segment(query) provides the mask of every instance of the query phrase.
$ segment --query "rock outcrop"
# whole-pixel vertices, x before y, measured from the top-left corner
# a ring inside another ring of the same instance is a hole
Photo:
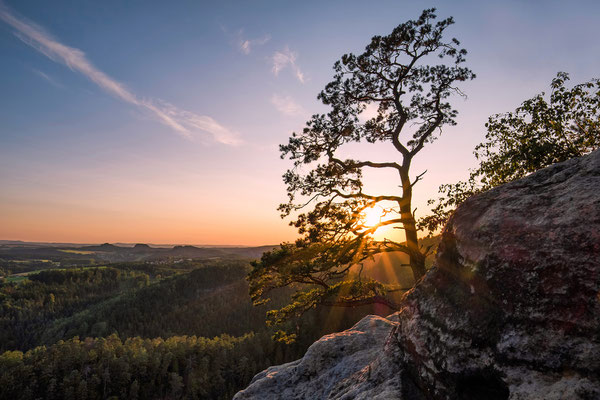
[[[381,355],[380,351],[390,338],[396,323],[388,319],[375,316],[367,316],[350,329],[340,333],[325,336],[313,344],[302,359],[282,365],[271,367],[255,376],[250,386],[244,391],[237,394],[235,399],[315,399],[326,398],[326,394],[337,392],[340,387],[352,386],[352,382],[345,382],[378,361]],[[362,398],[372,398],[387,391],[389,384],[377,388],[377,392]],[[392,385],[390,393],[394,393],[395,385]]]
[[[444,229],[435,265],[418,285],[405,296],[401,310],[386,319],[372,316],[365,318],[350,330],[325,337],[314,343],[301,360],[269,369],[256,376],[248,388],[238,393],[234,399],[496,399],[600,399],[600,150],[589,155],[551,166],[527,177],[473,197],[460,206]]]

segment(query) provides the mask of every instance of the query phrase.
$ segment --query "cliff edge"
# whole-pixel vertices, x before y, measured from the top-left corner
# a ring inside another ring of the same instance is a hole
[[[523,179],[501,186],[469,199],[459,207],[444,229],[434,268],[405,297],[400,311],[386,318],[369,316],[347,331],[323,337],[312,345],[301,360],[273,367],[257,375],[246,389],[237,394],[234,399],[487,399],[600,399],[600,150],[589,155],[550,166]]]

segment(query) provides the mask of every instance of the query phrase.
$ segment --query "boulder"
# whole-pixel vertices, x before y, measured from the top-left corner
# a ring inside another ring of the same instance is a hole
[[[269,369],[256,376],[248,388],[236,395],[235,399],[483,399],[600,399],[600,150],[588,155],[551,166],[519,180],[470,198],[458,208],[444,229],[434,267],[403,299],[400,311],[386,319],[368,316],[348,331],[326,336],[315,343],[301,360]]]

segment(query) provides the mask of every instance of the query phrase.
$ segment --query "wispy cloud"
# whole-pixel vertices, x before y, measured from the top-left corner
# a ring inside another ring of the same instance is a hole
[[[298,104],[289,96],[280,96],[274,93],[271,98],[271,102],[275,107],[278,111],[285,115],[290,116],[301,116],[306,114],[306,110],[302,106]]]
[[[240,52],[246,55],[249,55],[255,47],[267,44],[271,39],[271,35],[266,34],[261,37],[257,38],[247,38],[244,33],[244,29],[240,29],[232,33],[225,25],[220,25],[221,30],[228,38],[231,44],[237,48]]]
[[[41,71],[34,68],[30,68],[32,72],[54,86],[61,88],[64,88],[64,85],[63,85],[55,79],[47,74]]]
[[[273,65],[272,70],[276,77],[278,73],[289,65],[293,72],[296,77],[301,83],[305,83],[305,76],[299,67],[296,62],[298,56],[297,53],[292,51],[286,46],[282,51],[275,52],[271,58]]]
[[[247,39],[243,37],[243,30],[238,31],[238,38],[237,42],[238,48],[242,53],[247,55],[251,52],[253,47],[263,45],[267,43],[271,39],[271,35],[266,35],[260,38],[254,39]]]
[[[36,24],[14,15],[7,7],[0,3],[0,19],[15,29],[15,35],[27,44],[54,61],[66,65],[72,70],[81,73],[105,91],[121,100],[149,111],[161,122],[185,138],[191,138],[199,131],[208,132],[216,141],[226,144],[233,145],[241,143],[238,135],[224,127],[210,117],[195,114],[191,112],[179,109],[160,100],[147,99],[138,97],[121,83],[112,78],[96,67],[87,59],[84,52],[79,49],[62,44]]]

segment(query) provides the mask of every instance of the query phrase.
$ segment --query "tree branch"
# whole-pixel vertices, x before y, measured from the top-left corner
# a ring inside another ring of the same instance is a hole
[[[350,165],[346,162],[334,157],[329,157],[330,161],[331,161],[341,166],[346,171],[350,170],[351,167],[358,168],[366,167],[379,168],[393,168],[401,171],[401,165],[395,162],[381,162],[361,161],[355,162]]]
[[[332,189],[330,192],[335,194],[343,198],[348,199],[366,199],[374,201],[372,202],[387,201],[401,202],[405,199],[402,197],[390,195],[384,195],[378,196],[368,195],[361,192],[357,193],[349,194],[345,194],[336,189]]]
[[[325,306],[346,307],[350,307],[352,308],[366,305],[375,304],[382,304],[395,311],[399,310],[399,306],[384,297],[379,295],[374,296],[369,298],[364,299],[343,301],[323,302],[322,304]]]
[[[427,170],[426,170],[420,174],[416,176],[415,180],[411,183],[411,187],[415,185],[418,181],[420,181],[422,177],[426,174]]]

